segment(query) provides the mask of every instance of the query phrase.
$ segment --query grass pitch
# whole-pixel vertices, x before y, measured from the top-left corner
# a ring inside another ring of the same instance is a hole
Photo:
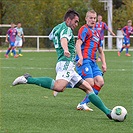
[[[4,58],[4,53],[0,53],[0,98],[1,102],[0,107],[0,133],[129,133],[133,132],[133,122],[132,124],[133,117],[132,108],[133,110],[132,96],[133,98],[132,90],[133,74],[132,76],[133,68],[133,57],[126,57],[124,51],[119,58],[116,52],[105,52],[108,69],[104,76],[105,84],[101,91],[99,95],[107,106],[112,109],[114,106],[119,105],[123,106],[127,109],[128,113],[127,119],[123,122],[115,122],[107,118],[104,113],[91,104],[90,105],[94,110],[94,112],[78,111],[76,109],[77,104],[85,97],[85,93],[78,89],[66,89],[65,92],[61,93],[55,98],[52,95],[52,91],[33,85],[21,85],[13,87],[11,85],[13,81],[16,77],[28,72],[35,77],[45,76],[49,76],[55,78],[56,53],[52,52],[50,53],[46,52],[42,52],[38,53],[34,53],[24,53],[23,52],[24,56],[17,59],[12,58],[11,56],[8,60]],[[101,63],[98,64],[101,65]]]

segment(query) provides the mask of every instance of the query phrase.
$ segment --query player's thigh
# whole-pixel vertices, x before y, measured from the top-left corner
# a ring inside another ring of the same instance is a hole
[[[59,79],[57,80],[56,80],[54,84],[54,88],[53,89],[58,92],[63,92],[65,89],[68,83],[69,82],[63,79]]]
[[[84,80],[88,78],[93,78],[93,74],[91,66],[89,62],[87,63],[83,63],[83,65],[79,67],[77,66],[76,65],[76,70],[77,72]]]
[[[92,78],[86,78],[85,81],[87,81],[93,88],[94,84],[94,79]]]
[[[129,43],[125,46],[130,47],[130,43]]]
[[[18,47],[22,47],[22,40],[19,40],[18,43]]]
[[[10,42],[10,46],[13,47],[15,46],[15,42]]]
[[[16,48],[18,45],[18,41],[15,41],[15,44],[14,44]]]
[[[99,86],[103,86],[104,83],[103,76],[102,77],[103,73],[99,67],[95,62],[94,65],[92,68],[93,73],[94,83],[95,84]]]
[[[80,89],[87,93],[89,93],[93,92],[93,90],[89,83],[86,81],[84,79],[82,83],[79,87]]]
[[[95,78],[97,76],[102,76],[103,74],[103,73],[99,67],[96,62],[95,63],[94,62],[92,66],[91,69],[92,67],[93,78]]]
[[[124,37],[123,41],[123,45],[127,45],[130,44],[130,39],[125,37]]]
[[[100,42],[100,46],[103,47],[104,41],[105,40],[101,40]]]

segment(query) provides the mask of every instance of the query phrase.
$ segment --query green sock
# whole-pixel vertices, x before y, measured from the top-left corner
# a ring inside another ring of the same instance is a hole
[[[30,84],[34,84],[45,88],[52,89],[53,89],[54,83],[55,82],[54,79],[47,77],[34,78],[30,77],[27,79],[27,83]]]
[[[21,48],[19,48],[19,54],[21,54]]]
[[[93,92],[89,94],[88,97],[92,103],[102,111],[107,115],[108,114],[110,114],[111,110],[106,107],[102,101],[99,96],[98,96],[94,93]]]

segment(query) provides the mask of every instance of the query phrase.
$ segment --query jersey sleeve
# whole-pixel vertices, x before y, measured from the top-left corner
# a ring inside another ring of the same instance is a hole
[[[108,30],[108,27],[106,23],[104,23],[104,29]]]
[[[66,38],[69,42],[73,35],[71,28],[67,27],[68,28],[63,29],[60,34],[60,41],[62,38]]]
[[[54,38],[54,29],[50,32],[49,36],[49,40],[51,40],[51,42]]]
[[[82,42],[86,42],[85,41],[87,34],[88,31],[87,28],[83,27],[82,26],[79,30],[78,35],[78,39],[82,40]]]

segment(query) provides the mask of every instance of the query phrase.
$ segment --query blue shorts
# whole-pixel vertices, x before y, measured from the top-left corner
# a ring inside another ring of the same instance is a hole
[[[125,45],[130,44],[130,40],[131,39],[124,37],[123,41],[123,45]]]
[[[15,46],[15,42],[10,42],[10,46],[12,47]]]
[[[100,42],[100,46],[103,47],[104,40],[101,40]]]
[[[84,61],[82,66],[79,66],[81,67],[76,66],[76,70],[80,76],[84,79],[89,78],[93,78],[97,76],[102,76],[102,72],[96,63],[97,62],[95,62],[88,60],[86,61]]]

